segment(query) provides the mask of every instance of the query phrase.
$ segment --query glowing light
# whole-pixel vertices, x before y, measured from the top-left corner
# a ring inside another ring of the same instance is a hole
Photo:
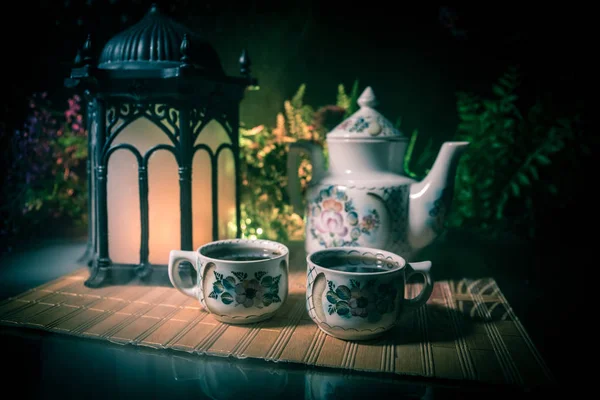
[[[112,154],[107,164],[107,200],[109,256],[114,263],[123,264],[137,264],[140,260],[141,232],[141,223],[139,182],[139,171],[136,159],[130,152],[121,149]],[[167,264],[170,251],[181,247],[179,180],[177,162],[173,154],[163,149],[155,152],[148,160],[147,176],[148,192],[148,261],[152,264]],[[218,157],[218,239],[234,238],[237,231],[235,201],[235,167],[231,150],[227,149]],[[192,177],[192,235],[194,248],[212,240],[212,205],[209,200],[212,189],[210,174],[193,172]],[[132,145],[143,155],[157,144],[169,145],[170,141],[161,129],[147,118],[139,118],[130,124],[115,138],[113,145],[126,143]],[[227,132],[222,125],[213,120],[205,126],[195,143],[208,146],[213,152],[224,143],[231,143]],[[195,153],[192,163],[193,170],[202,172],[210,170],[211,164],[210,158],[206,152],[200,151]]]
[[[257,234],[259,235],[263,233],[263,229],[262,228],[258,228],[256,231]]]
[[[134,264],[140,261],[140,238],[141,232],[138,168],[134,155],[126,151],[118,150],[111,157],[108,163],[107,181],[108,225],[109,256],[114,263]],[[155,264],[167,264],[169,251],[180,247],[180,222],[177,164],[172,154],[161,149],[150,157],[148,165],[148,196],[149,262]],[[159,128],[146,118],[140,118],[132,123],[115,138],[114,145],[125,143],[133,144],[143,155],[157,143],[168,144],[168,140]]]
[[[257,240],[257,236],[255,235],[251,235],[248,237],[252,240]]]
[[[246,224],[251,224],[252,220],[249,218],[246,219]]]

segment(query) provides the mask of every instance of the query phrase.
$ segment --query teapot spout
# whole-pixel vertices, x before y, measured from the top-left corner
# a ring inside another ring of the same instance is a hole
[[[455,175],[459,161],[470,142],[445,142],[442,146],[434,163],[428,175],[420,182],[413,184],[410,189],[408,239],[413,249],[417,250],[425,247],[431,243],[443,230],[445,220],[450,208],[454,190]]]

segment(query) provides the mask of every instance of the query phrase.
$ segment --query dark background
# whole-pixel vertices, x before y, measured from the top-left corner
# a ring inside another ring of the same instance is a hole
[[[535,4],[494,2],[474,2],[460,6],[416,2],[244,1],[157,1],[161,10],[203,35],[215,48],[228,75],[239,75],[238,58],[242,48],[247,47],[253,63],[253,73],[260,81],[261,90],[248,94],[242,104],[241,119],[247,126],[274,124],[276,114],[283,110],[283,101],[290,98],[302,83],[307,83],[306,103],[315,107],[335,103],[337,85],[343,83],[348,89],[357,78],[361,87],[372,86],[380,101],[379,110],[392,121],[402,115],[404,131],[419,130],[424,137],[417,145],[417,151],[430,136],[438,143],[453,137],[458,121],[456,110],[456,91],[472,91],[485,94],[507,66],[518,65],[525,79],[520,101],[529,105],[539,95],[550,94],[557,109],[564,113],[582,107],[586,89],[591,86],[592,30],[596,17],[589,7],[556,2]],[[18,1],[4,10],[1,28],[3,63],[0,120],[2,157],[6,157],[11,132],[22,127],[27,111],[27,99],[32,93],[46,91],[57,105],[73,94],[62,86],[77,50],[82,45],[88,32],[92,34],[97,53],[110,37],[136,22],[147,12],[152,1],[128,0],[48,1]],[[585,326],[579,318],[588,285],[582,282],[593,265],[588,259],[593,256],[594,234],[587,231],[597,227],[596,197],[591,192],[596,184],[593,155],[576,168],[570,163],[555,165],[547,172],[549,178],[569,182],[559,208],[538,198],[540,232],[524,253],[505,254],[506,269],[522,268],[518,276],[537,293],[542,287],[536,307],[547,307],[535,320],[536,309],[522,311],[537,322],[528,325],[537,331],[535,340],[547,340],[547,346],[558,346],[577,336],[577,329]],[[578,295],[563,296],[564,290],[580,290]],[[596,144],[596,137],[586,136],[590,144]],[[519,260],[525,257],[532,261],[524,266]]]
[[[241,119],[247,124],[272,123],[284,100],[290,98],[301,83],[307,83],[306,103],[317,106],[335,102],[336,85],[343,83],[348,89],[356,78],[360,80],[361,88],[372,86],[380,100],[380,111],[392,120],[402,115],[407,132],[416,127],[426,135],[442,138],[451,137],[456,127],[455,92],[468,90],[483,91],[510,65],[519,65],[525,75],[528,92],[533,95],[546,91],[555,92],[555,100],[566,105],[575,104],[588,81],[582,78],[582,70],[589,68],[591,39],[587,36],[593,16],[583,7],[547,4],[542,7],[517,7],[513,5],[477,3],[461,7],[442,6],[434,3],[422,5],[372,1],[367,3],[303,1],[293,0],[278,2],[254,1],[228,2],[176,0],[156,2],[164,12],[202,34],[217,49],[227,73],[238,75],[238,56],[244,47],[248,48],[254,64],[254,73],[260,80],[262,90],[247,97],[241,111]],[[7,23],[2,24],[4,62],[2,120],[17,124],[24,119],[24,99],[34,91],[48,91],[57,102],[69,92],[62,88],[63,78],[67,76],[77,49],[81,47],[88,33],[92,33],[97,54],[110,37],[138,21],[149,9],[151,1],[133,0],[19,1],[4,13]]]

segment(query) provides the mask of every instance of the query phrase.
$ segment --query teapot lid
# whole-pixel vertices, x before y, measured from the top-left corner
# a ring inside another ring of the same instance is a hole
[[[361,108],[337,126],[327,134],[327,139],[367,139],[390,140],[407,140],[407,137],[400,131],[386,118],[373,108],[377,106],[378,102],[371,87],[367,87],[356,101]]]

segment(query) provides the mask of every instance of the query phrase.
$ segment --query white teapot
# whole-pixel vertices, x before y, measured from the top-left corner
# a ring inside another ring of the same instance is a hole
[[[306,228],[305,248],[308,253],[328,247],[349,246],[371,247],[394,252],[408,259],[433,241],[442,231],[445,218],[451,203],[456,170],[459,159],[468,146],[468,142],[444,142],[428,175],[420,183],[407,176],[404,170],[404,159],[409,140],[374,108],[377,104],[373,91],[368,86],[358,99],[360,109],[328,133],[326,139],[329,151],[329,167],[325,171],[325,159],[321,146],[308,141],[301,141],[291,144],[288,159],[288,193],[295,211],[305,218]],[[313,175],[306,194],[306,203],[304,207],[298,174],[299,156],[303,152],[308,153],[312,165]]]

